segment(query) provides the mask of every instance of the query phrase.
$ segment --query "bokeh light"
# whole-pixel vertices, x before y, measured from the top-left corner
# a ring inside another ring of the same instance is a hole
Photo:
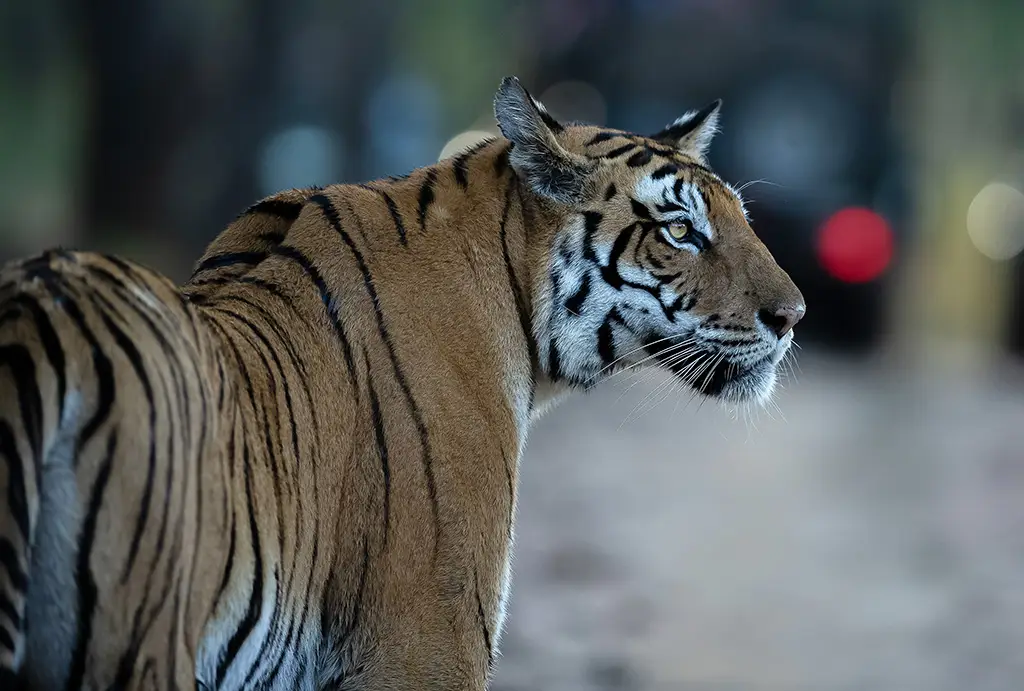
[[[595,87],[585,82],[579,81],[564,81],[552,85],[541,94],[539,98],[552,115],[557,119],[564,122],[577,121],[600,125],[606,124],[607,114],[607,101]]]
[[[398,74],[385,77],[372,92],[364,114],[367,133],[371,176],[405,173],[417,167],[429,164],[440,145],[440,93],[432,81],[414,74]]]
[[[849,207],[838,211],[828,218],[819,230],[816,249],[819,262],[832,277],[847,283],[864,283],[876,279],[884,272],[891,262],[894,252],[892,231],[888,223],[882,216],[867,208]]]
[[[283,189],[315,184],[327,185],[342,178],[342,154],[340,138],[334,133],[324,128],[310,125],[297,125],[279,131],[270,136],[264,145],[260,159],[258,178],[261,195],[266,196]]]
[[[442,160],[454,155],[487,139],[494,138],[496,134],[483,130],[467,130],[456,135],[448,141],[442,149],[437,160]]]
[[[989,258],[996,260],[1006,260],[1012,258],[1024,250],[1024,194],[1019,190],[1007,184],[999,182],[992,182],[981,189],[972,201],[968,209],[966,223],[969,236],[977,249]]]

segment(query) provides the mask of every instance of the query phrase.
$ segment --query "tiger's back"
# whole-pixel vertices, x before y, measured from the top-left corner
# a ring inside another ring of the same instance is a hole
[[[57,251],[7,267],[0,278],[0,444],[4,452],[6,503],[0,504],[0,682],[20,682],[34,690],[66,688],[366,689],[391,688],[483,689],[493,667],[507,599],[518,464],[531,420],[553,393],[590,386],[613,367],[656,361],[698,392],[738,401],[769,393],[803,299],[747,227],[738,196],[707,169],[701,156],[718,109],[688,114],[653,139],[600,128],[559,125],[515,81],[505,80],[495,106],[504,135],[404,178],[283,192],[250,207],[212,243],[180,290],[153,272],[117,258]]]
[[[503,352],[494,335],[520,330],[513,300],[502,310],[491,293],[471,302],[485,268],[470,269],[461,288],[426,268],[409,272],[436,283],[412,283],[387,262],[395,210],[418,225],[400,244],[405,261],[467,263],[465,248],[447,248],[444,197],[458,181],[432,181],[438,204],[418,223],[420,189],[431,170],[381,189],[348,186],[283,193],[246,211],[210,248],[183,291],[130,262],[84,253],[52,253],[6,270],[14,302],[32,299],[43,316],[27,321],[28,332],[56,334],[56,342],[35,350],[21,327],[3,334],[28,348],[35,375],[25,389],[44,381],[67,382],[39,395],[47,401],[79,399],[76,408],[40,437],[68,439],[70,447],[57,462],[79,484],[68,490],[42,480],[25,485],[43,508],[53,495],[102,508],[67,524],[61,554],[90,553],[86,566],[48,571],[67,575],[61,592],[80,593],[112,570],[123,572],[131,594],[111,581],[95,586],[96,609],[64,607],[66,625],[49,619],[30,627],[19,663],[31,688],[90,687],[113,677],[108,664],[82,665],[81,679],[55,651],[83,648],[82,659],[117,661],[118,682],[168,684],[188,671],[209,688],[374,688],[382,679],[412,687],[468,688],[490,668],[504,592],[519,441],[504,382],[469,386],[484,368],[500,372]],[[420,304],[438,304],[430,291],[467,295],[463,311],[434,320],[435,332],[424,332]],[[98,548],[88,537],[89,524],[132,525],[139,556],[125,555],[120,539]],[[34,577],[41,547],[35,544],[24,596],[30,617],[38,586],[47,607],[59,607],[45,578]],[[378,655],[379,641],[395,638],[416,641],[401,659]],[[97,340],[105,358],[100,364],[75,357]],[[155,599],[175,622],[151,618]],[[458,349],[440,347],[459,328]],[[41,450],[42,468],[55,464],[53,452]],[[40,507],[36,521],[46,531],[50,515]],[[122,481],[116,492],[100,482],[104,476]],[[31,525],[24,532],[25,542],[44,533]],[[24,418],[24,407],[13,407],[5,419]],[[481,434],[496,442],[492,449],[477,446]],[[433,216],[445,220],[431,237]],[[480,164],[494,168],[494,157],[481,156]],[[97,623],[107,615],[118,619],[107,627]],[[102,603],[133,603],[124,611]],[[325,262],[324,246],[339,250]],[[62,413],[46,411],[47,425]],[[493,205],[496,223],[504,200]],[[86,473],[76,462],[98,467]]]

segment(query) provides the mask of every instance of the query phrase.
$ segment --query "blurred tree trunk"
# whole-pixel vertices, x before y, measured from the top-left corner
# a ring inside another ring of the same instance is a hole
[[[188,54],[187,45],[175,38],[165,18],[160,16],[160,3],[154,0],[107,0],[81,3],[79,21],[83,53],[90,77],[90,106],[87,111],[85,171],[83,183],[84,245],[101,247],[138,237],[165,237],[174,231],[165,224],[164,179],[170,158],[189,127],[201,114],[198,110],[198,64]]]
[[[81,200],[85,225],[81,246],[120,252],[153,265],[179,280],[186,277],[192,262],[216,233],[257,195],[255,176],[260,145],[274,121],[280,75],[281,52],[290,6],[279,0],[252,0],[219,12],[202,4],[177,5],[171,0],[106,0],[78,4],[82,50],[91,82]]]

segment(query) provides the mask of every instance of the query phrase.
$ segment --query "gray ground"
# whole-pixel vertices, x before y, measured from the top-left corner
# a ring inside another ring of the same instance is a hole
[[[655,377],[622,394],[625,386],[610,386],[563,404],[536,427],[523,463],[513,595],[495,691],[618,689],[701,691],[1015,691],[1024,689],[1024,377],[1009,365],[969,375],[936,368],[926,377],[866,363],[845,363],[804,355],[798,380],[781,393],[773,420],[763,412],[755,426],[732,418],[714,404],[674,406],[675,398],[619,427],[639,399],[662,381]]]

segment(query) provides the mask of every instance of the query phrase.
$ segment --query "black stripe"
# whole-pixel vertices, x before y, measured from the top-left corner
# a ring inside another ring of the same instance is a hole
[[[98,392],[96,409],[84,427],[76,442],[75,466],[80,456],[79,451],[88,443],[99,428],[109,416],[115,397],[115,384],[113,366],[92,330],[90,329],[76,300],[68,298],[59,303],[75,324],[90,347]]]
[[[251,266],[257,264],[267,257],[267,252],[260,252],[249,251],[245,252],[230,252],[212,256],[202,261],[193,272],[193,277],[202,272],[208,270],[242,264]]]
[[[612,321],[621,321],[621,318],[617,310],[613,307],[607,315],[598,329],[597,334],[597,345],[598,353],[604,363],[608,364],[615,361],[615,351],[612,326]]]
[[[635,216],[640,219],[646,221],[652,221],[653,219],[647,206],[635,199],[631,199],[631,207]]]
[[[268,244],[274,245],[282,243],[285,239],[285,233],[274,231],[270,231],[259,234],[258,239]]]
[[[641,167],[650,163],[653,157],[653,153],[650,149],[645,147],[631,156],[626,162],[627,166],[632,167]]]
[[[680,170],[677,164],[669,162],[661,166],[650,174],[651,179],[655,180],[674,175]]]
[[[559,133],[563,131],[564,127],[542,107],[538,107],[538,111],[542,120],[553,133]]]
[[[216,677],[216,686],[221,687],[228,670],[246,639],[255,627],[260,617],[260,607],[263,596],[263,566],[260,540],[253,502],[251,473],[249,463],[249,450],[247,445],[243,445],[243,468],[245,477],[246,507],[249,517],[249,524],[254,560],[252,589],[246,614],[230,639],[224,656],[218,666]]]
[[[659,259],[655,255],[653,248],[645,244],[644,249],[644,253],[645,261],[656,271],[660,271],[664,269],[664,263]],[[659,274],[654,274],[659,280],[663,280],[667,277]],[[655,235],[658,240],[663,233],[659,232]]]
[[[714,110],[721,105],[721,100],[716,100],[701,109],[682,122],[672,124],[650,138],[655,140],[668,142],[674,145],[678,145],[678,141],[683,137],[693,131],[697,126],[701,125]]]
[[[663,309],[670,320],[674,319],[675,314],[681,310],[686,311],[693,307],[695,300],[690,296],[678,295],[675,300]]]
[[[504,264],[516,307],[521,329],[526,343],[528,357],[532,368],[537,363],[539,359],[532,329],[532,321],[528,313],[523,294],[512,264],[507,238],[507,222],[510,211],[513,191],[517,180],[513,178],[506,187],[505,201],[499,226],[499,235],[502,247]]]
[[[280,217],[289,221],[293,221],[298,218],[304,204],[301,202],[295,202],[287,201],[275,198],[269,198],[256,203],[246,209],[240,216],[244,216],[254,214],[267,214]]]
[[[605,193],[604,198],[605,201],[610,201],[615,195],[617,191],[616,185],[612,182],[608,187]]]
[[[598,231],[600,223],[603,219],[603,215],[595,211],[585,211],[583,214],[585,223],[584,232],[584,238],[583,255],[586,260],[595,263],[599,262],[594,246],[594,239]]]
[[[612,131],[603,131],[596,134],[592,139],[587,142],[586,146],[593,146],[615,138],[621,135],[621,133]]]
[[[619,273],[617,266],[618,260],[624,252],[635,230],[636,225],[630,225],[619,234],[611,250],[607,264],[602,269],[602,276],[606,283],[617,290],[621,290],[625,282]]]
[[[21,345],[7,345],[0,348],[0,367],[7,367],[16,385],[18,405],[30,446],[34,465],[41,464],[42,428],[42,401],[35,375],[35,363],[27,348]],[[18,462],[16,447],[12,445],[13,461]],[[26,519],[25,534],[27,535],[28,524]]]
[[[602,158],[613,159],[618,157],[636,148],[638,146],[634,143],[630,142],[620,146],[608,152],[602,156]]]
[[[58,422],[62,420],[65,402],[67,385],[65,368],[66,364],[65,355],[56,331],[49,317],[40,306],[36,300],[30,298],[26,295],[17,295],[11,302],[24,306],[31,314],[35,323],[37,333],[43,346],[48,361],[57,379],[58,417]]]
[[[402,245],[407,245],[407,240],[406,231],[399,211],[392,197],[385,191],[381,190],[380,193],[384,199],[399,236],[400,241]]]
[[[438,497],[432,464],[433,460],[430,441],[427,427],[399,362],[391,336],[386,326],[382,307],[370,272],[362,255],[342,226],[337,211],[330,200],[325,195],[316,195],[310,200],[319,206],[332,227],[342,239],[352,254],[362,275],[365,288],[371,300],[379,334],[387,349],[394,373],[402,390],[420,437],[423,450],[423,464],[435,527],[435,556],[440,537],[440,523]]]
[[[558,381],[561,377],[561,364],[560,355],[555,338],[550,338],[548,346],[548,374],[552,381]]]
[[[83,688],[86,671],[87,653],[92,641],[92,631],[93,617],[97,602],[97,589],[90,566],[92,551],[96,536],[98,517],[103,506],[105,490],[110,477],[117,443],[116,433],[112,432],[108,438],[106,453],[91,491],[79,541],[75,580],[78,593],[76,642],[72,657],[66,688],[71,689]]]
[[[19,563],[18,552],[6,537],[0,537],[0,564],[7,572],[10,584],[18,591],[24,592],[28,585],[28,576],[24,571]]]
[[[12,624],[15,631],[21,631],[22,619],[15,606],[5,594],[0,593],[0,613],[7,617]]]
[[[574,294],[565,300],[564,305],[567,311],[576,316],[580,316],[584,303],[590,291],[590,274],[585,273],[579,287]]]
[[[509,154],[513,145],[509,142],[503,148],[496,157],[494,161],[494,172],[497,178],[502,178],[509,166]]]
[[[549,338],[548,351],[548,374],[553,381],[558,381],[561,377],[560,360],[560,354],[557,347],[557,343],[553,335]],[[551,297],[553,306],[561,300],[561,286],[560,275],[552,263],[549,273],[549,277],[552,293]],[[555,334],[555,322],[557,318],[561,316],[554,308],[550,312],[548,322],[548,334]]]
[[[684,177],[678,177],[673,185],[673,192],[676,200],[682,204],[684,203],[681,196],[682,188],[685,183]]]
[[[433,188],[436,177],[436,170],[429,169],[421,186],[418,197],[418,214],[420,226],[422,230],[426,231],[426,218],[428,210],[434,199],[434,192]],[[317,196],[326,199],[322,194]]]
[[[503,448],[502,452],[504,464],[506,472],[508,489],[508,514],[506,532],[506,536],[510,547],[513,535],[512,534],[514,518],[515,498],[515,481],[512,468],[508,457]]]
[[[456,156],[453,160],[453,171],[455,179],[459,186],[464,190],[468,188],[468,161],[483,147],[491,141],[486,140],[467,149]]]
[[[280,245],[273,250],[276,255],[290,259],[300,265],[306,274],[313,282],[319,293],[335,332],[341,343],[351,386],[354,392],[358,392],[355,364],[350,343],[338,313],[337,302],[327,286],[318,268],[299,250],[288,245]]]
[[[5,628],[7,627],[0,626],[0,649],[9,651],[13,653],[15,649],[15,644],[13,635]]]
[[[724,347],[733,347],[749,345],[758,341],[757,337],[746,339],[742,338],[726,339],[710,337],[705,337],[705,341]]]
[[[368,386],[371,406],[371,416],[374,429],[377,448],[380,461],[384,486],[383,511],[383,547],[386,548],[390,529],[390,504],[391,482],[388,450],[384,424],[376,391],[370,373],[370,367],[368,357],[366,361]]]
[[[476,599],[478,607],[478,615],[489,665],[492,665],[494,660],[491,637],[489,629],[484,611],[480,594],[478,573],[474,569],[475,591]]]

